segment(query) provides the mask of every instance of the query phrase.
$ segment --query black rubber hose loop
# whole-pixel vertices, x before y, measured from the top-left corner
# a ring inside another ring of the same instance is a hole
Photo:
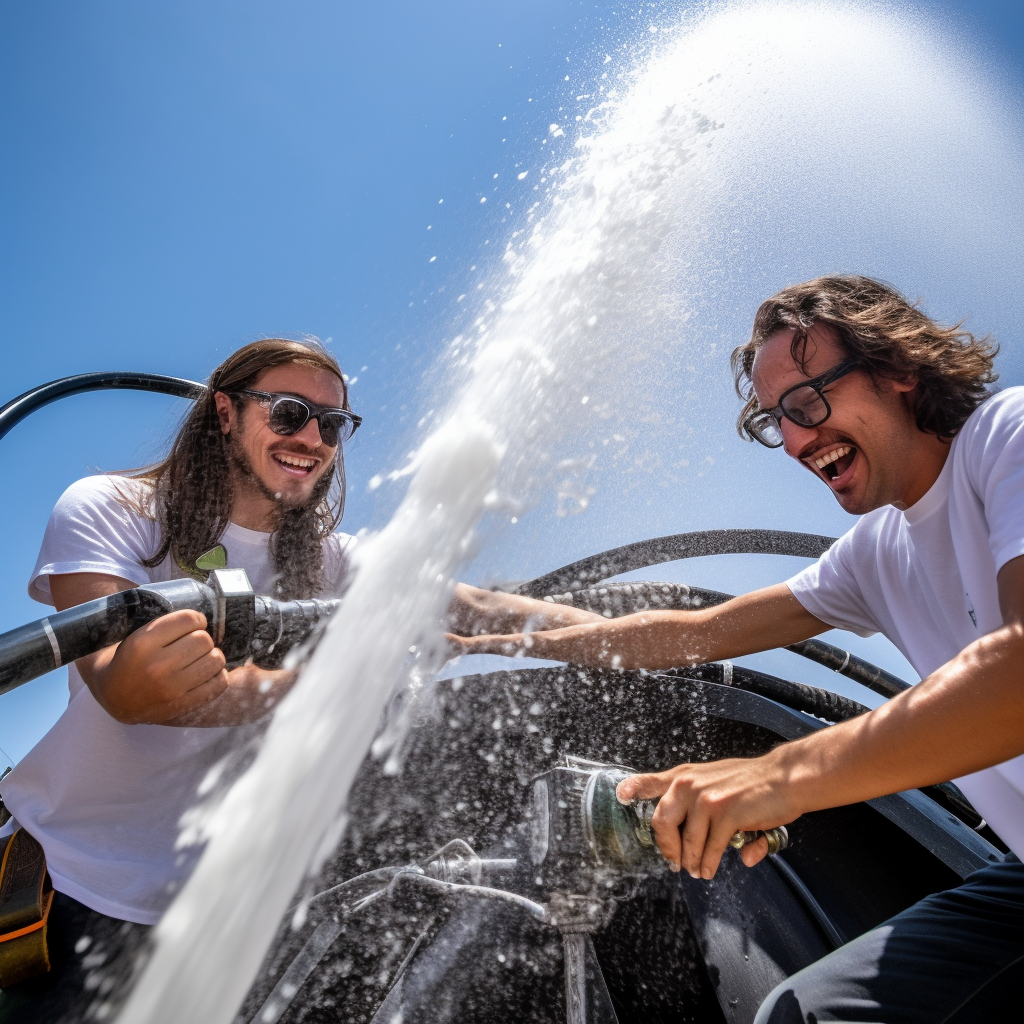
[[[154,392],[195,400],[206,392],[205,385],[184,379],[164,375],[126,371],[102,371],[75,375],[46,383],[30,390],[4,404],[0,409],[0,440],[4,437],[14,426],[37,409],[70,395],[100,390],[134,390]]]
[[[582,559],[517,586],[513,592],[532,597],[542,597],[548,594],[583,589],[614,576],[638,569],[677,560],[721,554],[775,554],[811,558],[818,558],[835,542],[835,538],[796,532],[760,529],[729,529],[691,532],[636,542]]]

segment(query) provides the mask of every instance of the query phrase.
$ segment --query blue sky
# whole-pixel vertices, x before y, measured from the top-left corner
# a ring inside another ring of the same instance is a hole
[[[463,313],[454,300],[492,273],[515,220],[495,198],[515,195],[517,171],[540,160],[539,142],[599,53],[617,53],[644,30],[647,21],[688,6],[524,0],[506,4],[281,2],[2,2],[0,12],[0,335],[4,355],[0,401],[55,377],[102,368],[142,369],[201,379],[234,348],[258,335],[306,332],[328,339],[353,378],[353,403],[366,422],[347,458],[352,485],[347,527],[380,526],[395,501],[395,491],[367,492],[364,481],[401,463],[424,405],[422,382]],[[157,454],[181,412],[180,404],[154,396],[100,394],[76,398],[39,413],[0,443],[0,476],[7,492],[0,513],[6,548],[0,606],[0,630],[41,615],[24,591],[50,507],[69,482],[90,471],[138,465]],[[1024,18],[1021,4],[944,1],[918,7],[940,19],[1019,101],[1024,98]],[[55,717],[66,699],[62,672],[0,698],[0,748],[17,760]],[[628,518],[565,542],[563,562],[590,549],[640,539],[644,527]],[[522,575],[554,566],[547,548]],[[760,525],[742,512],[726,525]],[[1024,383],[1012,362],[1003,383]]]

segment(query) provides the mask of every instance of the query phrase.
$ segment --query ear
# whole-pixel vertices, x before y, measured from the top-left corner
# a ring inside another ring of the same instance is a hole
[[[920,379],[915,375],[911,375],[905,378],[892,380],[891,384],[894,390],[898,393],[909,393],[916,389]]]
[[[228,435],[237,423],[237,410],[234,403],[230,397],[224,393],[219,391],[214,393],[214,401],[222,434]]]

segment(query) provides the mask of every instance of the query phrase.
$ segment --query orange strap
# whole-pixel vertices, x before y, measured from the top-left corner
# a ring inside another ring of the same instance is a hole
[[[47,921],[44,919],[37,922],[17,930],[0,935],[0,943],[15,939],[43,928]]]

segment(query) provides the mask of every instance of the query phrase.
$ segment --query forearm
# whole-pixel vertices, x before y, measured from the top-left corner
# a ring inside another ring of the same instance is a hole
[[[228,687],[221,694],[200,707],[164,722],[167,726],[186,727],[217,727],[238,725],[258,720],[268,714],[292,687],[299,674],[294,671],[261,669],[250,663],[227,672]]]
[[[654,669],[683,666],[749,654],[805,639],[823,631],[828,627],[804,610],[784,584],[737,598],[722,605],[695,611],[647,611],[611,620],[598,617],[597,621],[529,634],[483,637],[461,641],[465,653],[521,654],[600,667]]]
[[[779,778],[791,781],[797,813],[826,807],[843,805],[960,777],[1024,754],[1024,695],[1019,668],[1024,657],[1024,628],[1015,625],[1002,628],[980,639],[919,684],[871,713],[775,749],[768,757],[774,760]]]
[[[452,633],[469,636],[482,633],[491,634],[516,634],[528,631],[540,631],[605,620],[600,614],[573,607],[502,592],[488,591],[461,583],[456,585],[449,613],[449,628]]]

